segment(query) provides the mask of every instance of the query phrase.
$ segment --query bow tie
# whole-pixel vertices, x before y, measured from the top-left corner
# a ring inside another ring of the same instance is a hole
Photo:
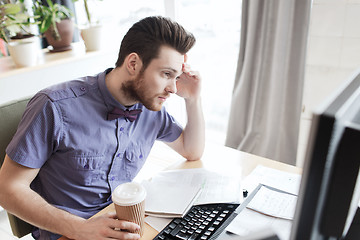
[[[128,120],[131,122],[133,122],[137,117],[140,112],[142,112],[142,110],[141,109],[127,110],[129,109],[123,110],[118,108],[114,108],[110,113],[109,111],[107,118],[109,120],[113,120],[122,117],[124,117],[126,121]]]

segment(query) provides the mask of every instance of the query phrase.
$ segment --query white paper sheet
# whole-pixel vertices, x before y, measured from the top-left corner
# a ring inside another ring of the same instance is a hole
[[[278,235],[281,240],[288,240],[290,235],[292,221],[267,216],[249,209],[244,208],[240,213],[231,223],[226,229],[226,230],[243,237],[247,236],[251,236],[252,234],[262,230],[270,228]]]
[[[209,171],[201,168],[194,168],[196,169],[191,169],[173,170],[161,172],[151,179],[151,182],[167,182],[170,184],[178,185],[181,184],[189,184],[194,185],[201,184],[202,188],[201,192],[196,201],[195,204],[215,203],[234,202],[242,202],[242,194],[241,181],[240,176],[227,176]]]
[[[257,211],[261,213],[275,217],[292,220],[294,215],[296,206],[297,196],[292,195],[281,192],[275,191],[263,186],[257,193],[247,206],[247,208]]]
[[[162,218],[149,216],[145,218],[145,222],[147,223],[153,228],[157,231],[159,232],[167,226],[172,220],[172,218]]]
[[[244,180],[242,183],[243,188],[246,189],[249,193],[257,187],[259,183],[279,189],[296,195],[298,194],[301,180],[301,174],[290,173],[270,168],[266,167],[262,165],[258,165]]]

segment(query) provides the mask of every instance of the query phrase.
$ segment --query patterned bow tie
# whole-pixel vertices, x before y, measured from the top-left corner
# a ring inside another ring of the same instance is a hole
[[[109,111],[107,118],[109,120],[113,120],[122,117],[124,117],[126,121],[128,120],[131,122],[133,122],[137,117],[140,112],[142,112],[142,110],[141,109],[127,110],[129,109],[124,110],[116,108],[114,108],[110,113]]]

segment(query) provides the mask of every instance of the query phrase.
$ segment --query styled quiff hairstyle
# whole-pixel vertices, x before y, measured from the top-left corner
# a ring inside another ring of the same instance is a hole
[[[128,31],[124,37],[121,44],[117,62],[116,61],[116,67],[120,67],[124,63],[125,57],[134,52],[138,54],[142,61],[143,65],[143,69],[145,69],[153,59],[158,57],[161,46],[168,46],[174,49],[184,56],[195,44],[195,38],[191,33],[186,31],[181,25],[167,18],[159,16],[145,18],[134,24]]]

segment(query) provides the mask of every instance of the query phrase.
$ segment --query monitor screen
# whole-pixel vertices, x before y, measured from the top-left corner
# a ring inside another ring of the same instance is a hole
[[[307,149],[298,199],[290,239],[295,240],[312,239],[316,240],[327,239],[342,239],[347,233],[352,222],[359,205],[360,185],[359,173],[360,157],[360,74],[357,73],[343,86],[318,108],[314,111]]]

